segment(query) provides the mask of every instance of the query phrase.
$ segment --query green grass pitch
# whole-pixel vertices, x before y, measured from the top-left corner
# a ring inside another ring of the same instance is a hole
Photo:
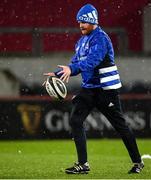
[[[140,174],[135,174],[131,175],[127,174],[128,171],[132,165],[130,159],[126,150],[121,140],[119,139],[101,139],[99,140],[88,140],[88,147],[89,161],[91,168],[90,174],[85,175],[68,175],[64,173],[64,169],[72,165],[76,160],[76,156],[74,144],[73,140],[58,140],[36,141],[0,141],[0,179],[20,179],[24,179],[28,178],[33,179],[151,179],[151,159],[144,159],[145,167]],[[151,154],[151,139],[140,139],[136,142],[138,142],[139,147],[142,154]]]

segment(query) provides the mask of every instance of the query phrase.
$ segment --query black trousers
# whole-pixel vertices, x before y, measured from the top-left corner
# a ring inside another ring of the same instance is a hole
[[[91,89],[82,88],[79,94],[73,98],[72,103],[73,101],[73,106],[69,123],[71,127],[73,137],[75,142],[78,158],[78,162],[83,164],[83,163],[87,162],[87,152],[86,137],[85,130],[83,124],[86,118],[93,108],[96,107],[109,121],[115,129],[120,135],[127,149],[133,163],[137,163],[141,162],[141,159],[134,135],[131,129],[128,127],[121,111],[121,107],[120,102],[118,90],[103,90],[99,88]]]

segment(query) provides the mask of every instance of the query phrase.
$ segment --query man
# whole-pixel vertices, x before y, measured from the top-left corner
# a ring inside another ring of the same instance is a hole
[[[118,90],[121,86],[121,83],[118,71],[114,61],[114,52],[111,41],[107,34],[98,26],[98,13],[94,6],[90,4],[85,4],[79,11],[77,15],[77,20],[79,23],[82,34],[83,35],[77,43],[75,48],[76,52],[68,66],[60,66],[59,65],[60,69],[54,73],[45,73],[45,75],[55,75],[59,77],[64,81],[68,82],[70,76],[74,76],[81,73],[82,77],[82,86],[81,90],[79,94],[73,98],[73,106],[69,123],[71,127],[74,140],[76,147],[78,158],[78,162],[73,165],[73,167],[67,168],[64,172],[71,174],[88,173],[90,169],[87,159],[87,151],[85,129],[84,131],[83,123],[91,110],[95,107],[102,113],[103,113],[115,129],[120,135],[129,153],[131,159],[134,164],[132,168],[128,173],[139,173],[144,166],[144,164],[139,153],[135,138],[132,132],[126,124],[125,120],[122,114],[118,92]]]

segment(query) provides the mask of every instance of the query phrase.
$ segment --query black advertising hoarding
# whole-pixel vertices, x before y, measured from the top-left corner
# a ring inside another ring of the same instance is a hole
[[[27,98],[0,99],[0,110],[1,114],[0,119],[0,139],[29,139],[34,138],[34,139],[57,138],[71,138],[70,128],[68,123],[71,109],[71,100],[59,101],[52,100],[48,97],[36,97],[32,98],[26,97]],[[124,108],[124,114],[126,118],[128,123],[132,128],[135,132],[137,137],[151,137],[151,98],[146,98],[146,96],[141,96],[143,97],[137,95],[130,98],[125,97],[121,100]],[[87,132],[88,137],[94,138],[107,137],[118,137],[117,133],[114,130],[111,125],[103,115],[94,109],[94,110],[87,118],[85,125]]]
[[[0,101],[0,109],[1,113],[0,120],[0,138],[3,139],[17,139],[24,138],[22,139],[31,138],[64,138],[69,136],[68,130],[69,130],[68,122],[69,116],[69,112],[71,108],[71,105],[69,101],[56,101],[49,99],[51,98],[46,98],[46,100],[38,98],[39,99],[35,98],[34,99],[30,98],[25,98],[20,99],[16,99],[8,100],[4,99]]]

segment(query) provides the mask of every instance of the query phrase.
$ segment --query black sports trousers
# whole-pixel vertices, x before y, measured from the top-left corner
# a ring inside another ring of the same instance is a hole
[[[87,162],[87,152],[86,137],[85,130],[83,124],[83,123],[88,115],[95,106],[109,121],[115,129],[120,135],[127,149],[133,163],[137,163],[141,162],[141,159],[134,135],[132,131],[127,125],[122,113],[118,90],[103,90],[99,88],[90,89],[84,88],[82,88],[78,95],[74,97],[72,101],[73,105],[73,106],[69,123],[71,127],[73,137],[75,142],[78,158],[78,162],[82,164],[86,162]]]

